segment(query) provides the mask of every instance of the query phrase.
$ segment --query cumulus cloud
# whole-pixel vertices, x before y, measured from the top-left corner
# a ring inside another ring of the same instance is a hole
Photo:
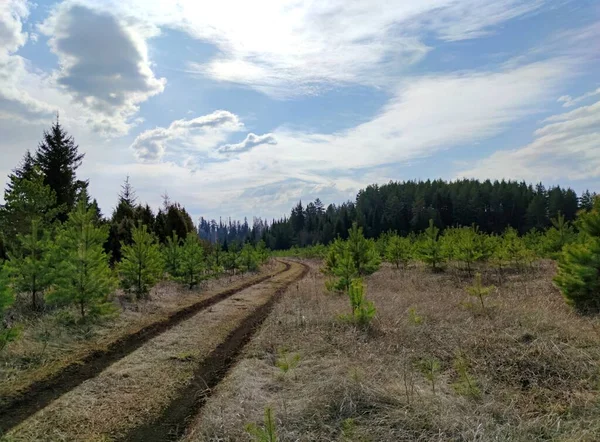
[[[257,135],[253,133],[249,133],[243,141],[239,143],[233,144],[228,144],[221,146],[218,150],[222,153],[238,153],[248,151],[253,148],[260,145],[265,144],[269,144],[273,145],[277,144],[277,138],[272,134]]]
[[[600,100],[590,105],[580,107],[569,112],[555,115],[543,120],[543,126],[534,132],[534,140],[529,144],[517,149],[497,151],[488,157],[474,163],[467,169],[460,172],[460,176],[483,178],[505,178],[533,180],[556,179],[565,179],[576,180],[600,178],[600,125]]]
[[[56,76],[56,83],[71,95],[75,101],[91,112],[90,121],[98,130],[115,131],[122,134],[132,126],[131,117],[139,110],[139,104],[164,90],[166,79],[154,77],[148,57],[148,49],[142,31],[107,12],[102,12],[80,5],[67,2],[60,5],[50,17],[40,26],[40,30],[50,37],[49,43],[53,52],[58,56],[61,68]]]
[[[131,146],[136,157],[142,162],[157,162],[163,159],[167,151],[167,144],[169,144],[174,152],[180,150],[182,145],[186,146],[188,151],[198,152],[205,151],[221,142],[231,133],[242,129],[243,125],[235,114],[221,109],[210,114],[189,120],[182,119],[174,121],[166,128],[160,127],[145,131],[138,135]],[[186,157],[185,161],[190,161]]]
[[[0,56],[15,52],[17,50],[26,43],[28,36],[22,29],[22,22],[29,14],[26,0],[4,0],[0,5]]]
[[[53,110],[50,105],[31,96],[23,85],[24,80],[32,77],[28,71],[26,60],[14,53],[27,42],[28,36],[23,30],[23,23],[30,14],[25,0],[8,0],[0,4],[0,119],[17,119],[24,121],[36,122],[42,119],[51,117]],[[34,82],[39,80],[34,74]]]

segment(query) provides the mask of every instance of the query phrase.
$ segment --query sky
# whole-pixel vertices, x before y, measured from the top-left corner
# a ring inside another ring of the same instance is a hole
[[[512,179],[572,187],[577,191],[600,190],[600,0],[270,0],[213,2],[193,0],[0,0],[0,175],[5,178],[28,150],[34,150],[59,113],[60,121],[86,155],[78,176],[90,181],[90,192],[107,216],[113,211],[121,184],[128,175],[140,201],[158,208],[165,193],[185,206],[194,218],[246,217],[280,218],[299,200],[338,203],[354,199],[358,190],[370,184],[413,179]]]

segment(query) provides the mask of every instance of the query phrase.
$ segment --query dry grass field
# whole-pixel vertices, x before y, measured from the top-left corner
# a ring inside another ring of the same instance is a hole
[[[318,263],[312,262],[310,274],[300,283],[290,288],[247,348],[244,356],[219,386],[188,430],[185,441],[253,441],[244,428],[251,422],[261,427],[266,406],[273,409],[279,441],[600,441],[600,319],[580,316],[567,307],[552,281],[554,263],[545,260],[524,273],[511,273],[500,286],[495,274],[483,272],[483,283],[498,285],[485,300],[485,310],[464,291],[472,280],[454,268],[436,275],[421,267],[398,271],[386,265],[365,280],[367,296],[377,306],[377,316],[370,330],[361,330],[339,318],[350,309],[347,297],[326,292]],[[279,364],[300,359],[297,366],[284,373]]]

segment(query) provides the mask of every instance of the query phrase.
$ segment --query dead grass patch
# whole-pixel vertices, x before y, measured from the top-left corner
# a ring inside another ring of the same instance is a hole
[[[367,297],[375,303],[378,313],[372,333],[363,332],[338,320],[339,313],[348,313],[349,303],[345,297],[327,293],[317,263],[312,262],[310,275],[299,286],[290,288],[248,348],[243,359],[220,385],[188,432],[187,441],[231,441],[250,440],[243,427],[250,422],[261,424],[266,406],[274,408],[280,441],[429,441],[433,440],[496,441],[600,441],[600,322],[598,318],[579,316],[569,309],[552,283],[554,264],[545,260],[524,273],[512,272],[504,275],[504,281],[486,299],[486,314],[479,311],[480,306],[465,307],[469,297],[463,288],[472,282],[455,268],[434,275],[421,266],[398,272],[387,265],[366,280]],[[301,360],[289,375],[281,376],[275,362],[281,348],[300,355]],[[423,358],[435,358],[441,366],[435,393],[419,367]],[[455,365],[459,355],[465,359],[469,382],[475,383],[480,394],[466,394],[464,388],[455,388],[462,380]],[[483,269],[484,284],[498,284],[497,273]]]

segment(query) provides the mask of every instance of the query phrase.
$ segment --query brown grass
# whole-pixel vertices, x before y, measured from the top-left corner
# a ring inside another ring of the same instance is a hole
[[[211,297],[225,288],[230,288],[282,269],[284,264],[273,262],[265,266],[257,273],[223,277],[206,281],[194,290],[190,290],[178,283],[166,281],[158,284],[152,291],[148,300],[134,301],[122,292],[118,292],[114,302],[118,314],[111,318],[105,318],[85,325],[69,324],[64,318],[77,318],[77,310],[59,309],[36,315],[28,313],[26,300],[22,298],[12,313],[12,320],[23,325],[23,335],[19,340],[9,345],[0,355],[0,399],[11,397],[26,389],[35,382],[50,377],[74,361],[78,361],[98,349],[103,349],[109,344],[124,336],[135,333],[144,327],[166,318],[172,313],[200,301]]]
[[[212,351],[249,315],[257,308],[267,302],[280,285],[290,278],[290,274],[298,274],[302,269],[296,265],[292,271],[277,275],[266,281],[241,291],[233,296],[197,314],[153,339],[134,352],[115,363],[96,377],[87,381],[64,395],[8,433],[8,440],[21,441],[69,441],[73,440],[98,441],[124,437],[128,431],[156,418],[160,413],[193,378],[195,369],[208,354]]]
[[[551,281],[555,270],[552,262],[540,262],[535,269],[520,274],[513,271],[487,299],[485,313],[464,291],[471,280],[454,268],[442,274],[433,274],[421,267],[397,271],[388,266],[366,279],[367,297],[376,304],[378,315],[370,331],[360,330],[338,319],[340,314],[350,312],[346,297],[324,292],[324,280],[314,262],[310,274],[298,288],[292,286],[247,349],[245,357],[218,388],[190,429],[186,441],[238,441],[251,440],[243,428],[250,422],[261,424],[265,407],[272,407],[276,416],[279,441],[428,441],[432,440],[481,441],[600,441],[600,322],[598,318],[579,316],[568,308]],[[434,394],[430,383],[419,368],[419,361],[435,357],[442,365]],[[454,365],[460,353],[468,363],[469,381],[479,390],[466,395],[465,388],[456,388],[460,378]],[[298,367],[284,375],[275,363],[281,348],[302,356]],[[411,321],[409,311],[412,307],[424,319],[420,325]],[[497,283],[496,274],[484,273],[484,284]]]

